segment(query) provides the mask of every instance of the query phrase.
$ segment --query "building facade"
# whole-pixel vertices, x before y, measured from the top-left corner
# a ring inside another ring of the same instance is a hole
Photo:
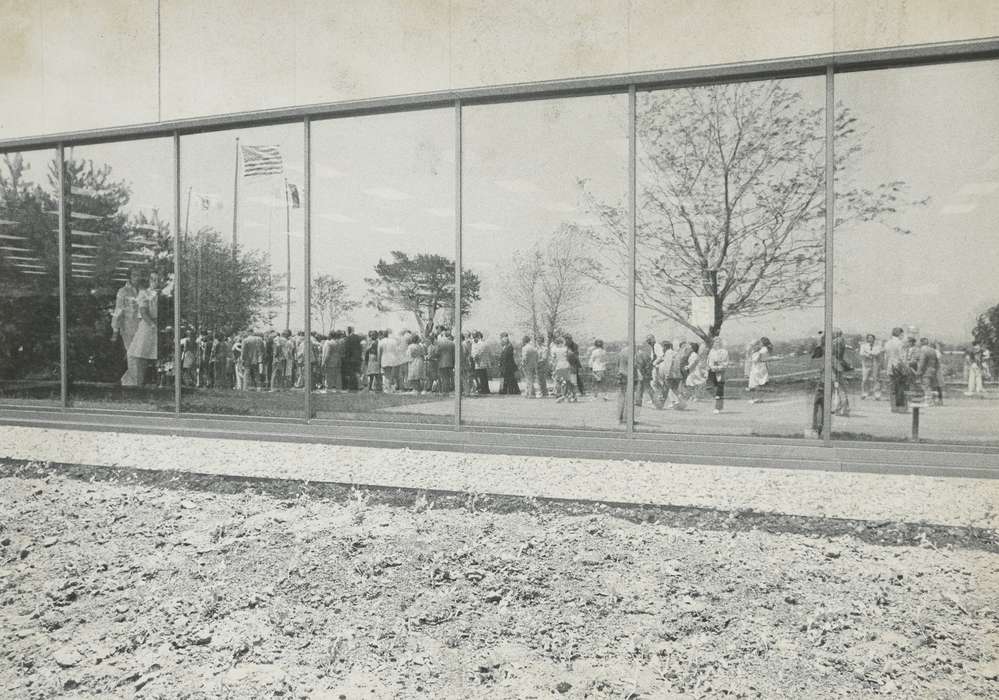
[[[999,468],[999,393],[996,386],[999,304],[999,9],[986,2],[744,2],[366,3],[350,6],[302,1],[277,12],[270,3],[14,2],[1,33],[8,55],[0,74],[0,422],[673,460],[983,474]]]

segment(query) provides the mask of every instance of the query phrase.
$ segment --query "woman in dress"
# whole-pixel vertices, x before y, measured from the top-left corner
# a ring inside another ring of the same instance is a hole
[[[154,366],[157,359],[158,332],[157,325],[159,281],[157,272],[151,272],[147,283],[144,281],[136,297],[136,306],[139,318],[139,323],[128,349],[128,356],[136,358],[137,368],[137,382],[139,386],[147,385],[150,368]]]
[[[687,376],[685,382],[686,386],[691,389],[691,401],[695,402],[700,398],[701,390],[705,383],[707,378],[706,369],[706,362],[702,361],[699,351],[700,347],[698,343],[691,343],[691,347],[692,351],[688,358],[686,367],[687,371]]]
[[[379,358],[379,332],[371,330],[368,335],[368,344],[364,351],[364,360],[365,374],[367,378],[367,387],[368,391],[381,391],[381,364]]]
[[[410,336],[406,354],[407,366],[407,374],[406,379],[409,390],[422,395],[424,391],[425,358],[426,350],[422,343],[419,335],[414,333]]]
[[[747,390],[751,392],[757,392],[762,390],[769,382],[769,377],[768,362],[771,356],[772,350],[772,344],[768,338],[762,337],[751,356],[750,369]],[[762,400],[754,395],[748,403],[758,403]]]

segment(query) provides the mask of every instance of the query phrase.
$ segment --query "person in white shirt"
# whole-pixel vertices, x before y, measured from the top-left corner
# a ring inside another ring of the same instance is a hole
[[[904,412],[908,409],[905,394],[908,382],[906,378],[904,353],[905,343],[903,339],[904,331],[901,327],[895,327],[892,331],[892,336],[884,345],[884,360],[889,380],[892,412]]]
[[[711,350],[708,354],[707,363],[708,373],[707,382],[715,387],[715,401],[714,414],[720,414],[724,408],[724,392],[726,371],[729,361],[729,355],[721,337],[716,337]]]
[[[861,381],[861,400],[865,399],[872,394],[877,401],[881,399],[881,389],[879,374],[885,352],[884,348],[873,334],[868,334],[858,350],[861,361],[862,376]]]
[[[596,339],[590,353],[588,362],[594,379],[594,398],[608,399],[600,390],[606,374],[607,366],[607,355],[602,339]]]
[[[390,393],[395,390],[396,368],[396,338],[390,329],[386,329],[383,336],[378,342],[378,359],[382,375],[383,392]]]
[[[139,383],[138,370],[139,361],[128,353],[131,344],[140,322],[137,300],[143,276],[140,268],[131,268],[129,280],[117,291],[115,306],[111,321],[112,331],[112,342],[116,342],[121,337],[126,354],[127,368],[120,381],[123,386],[135,386]]]

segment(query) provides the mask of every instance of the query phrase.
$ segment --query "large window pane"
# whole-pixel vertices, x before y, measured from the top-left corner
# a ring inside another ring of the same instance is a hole
[[[65,167],[70,270],[67,278],[69,398],[74,407],[174,411],[173,332],[174,242],[171,221],[173,210],[173,150],[171,138],[67,148]]]
[[[321,375],[313,402],[316,417],[442,423],[453,421],[454,311],[454,200],[454,112],[448,109],[319,121],[312,124],[312,327],[321,337]]]
[[[464,326],[472,361],[462,405],[463,423],[619,429],[618,361],[627,343],[627,233],[624,209],[628,184],[627,95],[615,95],[468,107],[463,110],[463,266],[477,290]]]
[[[823,322],[825,191],[824,79],[810,78],[715,85],[645,92],[638,95],[637,137],[636,326],[638,343],[636,393],[638,431],[802,437],[812,430],[811,410],[822,359],[812,357]]]
[[[999,400],[995,380],[999,322],[999,120],[999,61],[990,61],[837,75],[835,92],[841,102],[836,143],[837,156],[835,258],[836,391],[833,397],[834,438],[912,440],[915,410],[919,408],[919,438],[935,442],[999,442]]]
[[[181,341],[182,411],[219,414],[304,417],[304,366],[316,353],[304,333],[304,222],[301,208],[304,173],[304,126],[295,124],[200,134],[181,137]]]
[[[59,254],[58,229],[60,201],[56,152],[52,150],[0,154],[0,403],[61,404],[59,322]]]

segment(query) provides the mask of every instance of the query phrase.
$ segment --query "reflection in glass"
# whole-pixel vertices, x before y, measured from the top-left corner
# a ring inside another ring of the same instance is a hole
[[[453,414],[455,250],[454,217],[454,112],[446,109],[415,112],[318,121],[312,123],[312,325],[320,342],[320,378],[313,404],[316,417],[450,424]],[[473,304],[478,297],[474,274],[462,275],[463,307]]]
[[[999,248],[995,242],[999,213],[999,60],[837,75],[836,93],[851,121],[850,131],[837,133],[836,152],[855,150],[854,157],[837,168],[836,195],[835,265],[833,438],[845,439],[920,440],[938,442],[999,442],[999,396],[995,382],[995,360],[999,345]],[[874,192],[889,205],[875,216],[856,206],[857,193]]]
[[[822,361],[812,356],[817,332],[823,326],[825,134],[823,79],[816,78],[702,86],[639,93],[637,102],[636,345],[636,396],[638,429],[671,432],[803,436],[811,427],[811,405]],[[600,242],[619,256],[626,243],[621,209],[603,209],[607,233]],[[621,289],[627,278],[607,272],[611,284]]]
[[[140,141],[67,148],[65,166],[70,272],[67,282],[69,390],[71,406],[174,411],[173,312],[174,262],[172,230],[167,220],[171,217],[173,196],[172,140],[166,138]]]
[[[298,417],[304,416],[305,363],[312,363],[315,378],[320,346],[316,338],[306,339],[304,324],[304,226],[301,188],[304,176],[304,126],[300,123],[193,135],[181,137],[181,333],[179,367],[182,386],[181,411],[204,413]]]
[[[463,110],[463,266],[478,282],[479,299],[471,307],[462,341],[468,362],[463,368],[463,423],[618,429],[622,426],[619,388],[626,375],[618,371],[627,339],[628,322],[626,288],[607,282],[627,278],[627,238],[622,211],[628,185],[627,96],[615,95],[468,107]],[[608,236],[621,245],[603,245]]]
[[[0,403],[61,404],[59,320],[59,176],[55,150],[0,154]]]

